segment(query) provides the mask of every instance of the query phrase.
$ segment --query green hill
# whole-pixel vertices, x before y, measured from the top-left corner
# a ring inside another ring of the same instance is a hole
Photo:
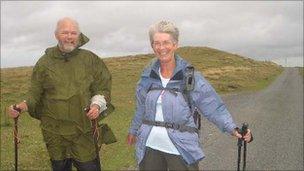
[[[113,129],[118,139],[117,143],[102,147],[102,153],[101,151],[103,170],[112,170],[134,168],[135,165],[134,148],[126,146],[126,138],[130,122],[133,116],[135,105],[134,100],[135,94],[135,87],[141,72],[145,65],[153,58],[152,54],[139,55],[104,59],[112,74],[113,79],[112,88],[112,100],[116,108],[115,112],[105,119],[104,122],[108,123]],[[177,53],[193,64],[196,69],[202,72],[218,92],[223,93],[227,93],[239,91],[253,91],[261,89],[267,86],[283,69],[279,66],[271,62],[267,62],[255,61],[248,58],[206,47],[182,47],[178,49]],[[6,107],[10,104],[16,103],[23,99],[28,88],[32,67],[19,67],[13,68],[1,69],[1,166],[0,170],[6,170],[13,169],[14,165],[14,148],[12,132],[12,120],[6,116]],[[50,169],[50,165],[48,156],[41,134],[39,125],[39,121],[31,118],[27,114],[23,114],[19,120],[19,130],[21,142],[19,146],[19,168],[23,170],[41,170]]]

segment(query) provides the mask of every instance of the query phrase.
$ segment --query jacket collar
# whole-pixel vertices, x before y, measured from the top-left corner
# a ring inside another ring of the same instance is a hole
[[[72,52],[66,53],[62,52],[59,48],[58,45],[57,45],[54,50],[54,57],[57,58],[61,59],[65,59],[69,58],[78,54],[79,50],[79,48],[75,48]]]
[[[52,54],[53,57],[66,60],[69,58],[78,54],[80,49],[78,49],[89,41],[89,38],[87,37],[82,33],[79,35],[79,45],[72,51],[73,52],[65,53],[61,51],[60,50],[58,46],[58,45],[54,47],[46,49],[45,53],[48,54]]]

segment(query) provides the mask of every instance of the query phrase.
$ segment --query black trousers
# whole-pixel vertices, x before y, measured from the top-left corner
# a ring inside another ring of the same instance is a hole
[[[91,161],[84,162],[80,162],[72,159],[70,158],[66,158],[68,159],[60,160],[51,160],[52,168],[53,171],[72,171],[72,164],[76,167],[77,171],[101,171],[100,165],[98,164],[99,160],[95,159]]]
[[[184,161],[180,155],[175,155],[167,153],[152,149],[153,148],[146,147],[146,150],[145,155],[143,159],[139,165],[139,170],[143,171],[146,170],[165,170],[163,171],[172,170],[181,170],[185,171],[192,170],[199,170],[198,163],[199,162],[189,165]]]

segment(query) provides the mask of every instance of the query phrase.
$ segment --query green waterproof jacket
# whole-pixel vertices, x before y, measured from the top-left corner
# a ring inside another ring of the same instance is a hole
[[[91,125],[90,121],[84,112],[84,108],[90,105],[90,100],[92,96],[99,94],[104,95],[107,102],[107,110],[100,115],[99,120],[114,110],[114,108],[111,104],[111,75],[103,60],[93,53],[87,50],[78,48],[89,41],[89,39],[81,33],[79,40],[79,47],[69,53],[62,53],[57,46],[46,49],[45,53],[38,61],[34,67],[31,79],[31,86],[28,95],[27,101],[29,114],[33,117],[40,120],[42,129],[61,135],[67,135],[74,134],[80,131],[84,133],[91,131]]]

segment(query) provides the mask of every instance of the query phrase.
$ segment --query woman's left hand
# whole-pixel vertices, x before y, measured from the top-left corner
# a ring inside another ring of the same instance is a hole
[[[237,136],[235,137],[243,139],[248,143],[250,143],[253,139],[252,134],[250,130],[251,129],[247,129],[247,133],[243,136],[239,133],[237,129],[235,129],[233,133],[233,136]]]
[[[127,143],[128,145],[132,145],[136,143],[136,138],[137,140],[136,136],[129,133],[127,137]]]

